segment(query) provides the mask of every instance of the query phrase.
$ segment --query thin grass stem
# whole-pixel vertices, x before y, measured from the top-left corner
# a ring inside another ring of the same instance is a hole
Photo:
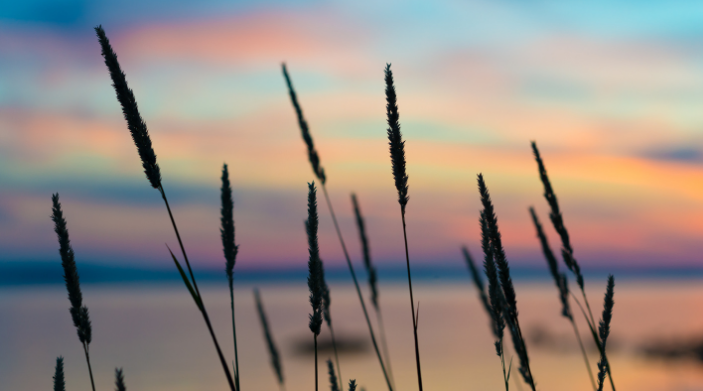
[[[419,347],[417,332],[417,324],[415,316],[415,311],[410,269],[409,256],[406,227],[404,208],[401,208],[401,213],[404,239],[406,260],[411,307],[413,323],[414,338],[416,363],[418,382],[419,390],[423,391],[422,380]]]
[[[317,334],[314,334],[314,352],[315,350],[314,356],[315,376],[315,391],[318,391],[318,359],[317,338]]]
[[[235,383],[237,390],[241,390],[239,380],[238,352],[237,345],[236,329],[235,324],[234,297],[234,290],[232,286],[230,286],[231,310],[231,314],[233,329],[234,350],[235,356],[235,367],[233,368],[235,380]]]
[[[379,305],[376,309],[376,313],[380,331],[381,343],[383,349],[383,353],[385,357],[385,363],[387,363],[389,375],[394,389],[395,387],[395,383],[391,365],[389,349],[387,343],[385,329],[383,321],[382,312]]]
[[[376,314],[381,336],[381,344],[383,348],[383,352],[384,358],[393,387],[395,388],[395,384],[386,337],[385,329],[382,318],[377,284],[378,282],[376,269],[373,265],[371,259],[369,242],[366,233],[365,223],[359,205],[356,195],[352,192],[351,197],[352,204],[356,219],[357,227],[359,235],[364,264],[367,273],[369,286],[371,293],[370,298]]]
[[[509,375],[506,371],[505,361],[504,356],[505,358],[504,350],[501,346],[501,351],[504,353],[500,355],[500,356],[502,367],[502,368],[504,379],[505,391],[509,391]],[[502,345],[502,340],[501,343]],[[512,359],[511,362],[512,364]]]
[[[584,308],[573,293],[574,292],[570,292],[573,298],[579,307],[582,313],[586,319],[588,325],[595,344],[598,349],[600,354],[604,354],[603,351],[598,334],[593,326],[589,321]],[[610,366],[608,365],[607,371],[613,391],[615,391],[615,387],[610,370]],[[607,360],[607,355],[606,358]]]
[[[95,391],[94,376],[93,378],[92,367],[90,361],[88,346],[86,343],[83,343],[83,347],[89,371],[89,374],[91,382],[92,390]]]
[[[359,298],[372,341],[376,353],[389,390],[392,391],[393,387],[391,383],[379,349],[368,314],[358,282],[356,275],[354,270],[347,250],[328,194],[325,183],[321,185],[332,220],[344,254],[348,266]]]
[[[584,360],[589,376],[589,378],[595,391],[597,390],[597,386],[595,382],[591,367],[588,358],[587,354],[585,349],[575,320],[572,317],[570,320],[574,330]]]
[[[340,389],[343,389],[343,383],[341,371],[339,362],[338,351],[336,341],[334,334],[334,330],[331,324],[329,324],[329,326],[335,357],[336,364],[337,368],[337,372],[339,375]]]

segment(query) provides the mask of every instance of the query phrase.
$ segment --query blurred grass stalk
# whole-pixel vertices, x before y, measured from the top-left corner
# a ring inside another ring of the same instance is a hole
[[[330,386],[330,390],[333,391],[340,391],[340,385],[339,385],[337,377],[334,370],[334,366],[331,360],[327,360],[328,371]],[[341,379],[341,374],[340,377]]]
[[[387,368],[393,387],[395,387],[395,380],[393,374],[390,357],[383,320],[379,299],[377,281],[377,274],[376,269],[371,262],[370,249],[366,232],[365,223],[356,195],[352,192],[351,197],[362,249],[364,261],[364,265],[367,273],[369,286],[371,293],[371,302],[374,307],[381,335],[381,341],[384,352],[384,357]]]
[[[282,365],[279,353],[270,331],[268,320],[263,305],[259,290],[254,287],[254,296],[257,309],[262,328],[267,345],[271,361],[271,364],[276,374],[280,389],[285,390],[284,378],[283,373]]]
[[[190,276],[190,281],[174,254],[169,250],[173,260],[185,284],[202,315],[209,331],[231,390],[237,391],[233,379],[212,327],[208,313],[203,302],[183,244],[163,187],[159,168],[146,125],[139,112],[136,100],[132,91],[128,86],[125,75],[121,69],[118,60],[102,27],[98,25],[95,30],[99,40],[106,65],[109,71],[118,100],[122,107],[123,114],[136,146],[146,175],[152,187],[159,190],[165,204],[183,256]]]
[[[324,170],[321,166],[319,156],[314,146],[312,138],[310,134],[308,125],[304,117],[285,64],[282,64],[282,72],[287,85],[292,104],[296,112],[297,117],[302,136],[307,147],[308,157],[315,175],[320,181],[329,211],[349,269],[355,286],[356,290],[365,318],[372,342],[388,387],[390,391],[394,391],[381,354],[375,336],[368,314],[353,266],[341,233],[326,187],[326,176]]]
[[[467,247],[463,246],[462,250],[473,280],[476,287],[479,292],[479,298],[485,310],[489,316],[491,329],[495,339],[494,343],[497,354],[501,360],[505,389],[509,391],[509,380],[512,363],[511,359],[509,368],[506,372],[505,361],[505,352],[503,344],[503,340],[505,324],[502,314],[500,291],[496,268],[493,258],[488,230],[486,224],[483,212],[481,212],[480,224],[481,228],[482,246],[484,254],[484,266],[486,275],[489,281],[488,294],[486,292],[486,288],[482,278],[469,252]],[[489,302],[489,294],[492,300]]]
[[[580,308],[588,325],[595,343],[599,350],[599,353],[607,358],[606,354],[596,330],[596,325],[585,290],[583,277],[578,263],[573,254],[573,250],[568,232],[564,224],[557,198],[552,187],[539,151],[536,142],[532,141],[531,145],[535,159],[538,165],[539,175],[544,187],[544,196],[550,207],[550,219],[562,242],[562,247],[561,251],[564,262],[569,270],[575,275],[578,284],[588,313],[587,314],[580,302],[572,292],[570,292],[574,300]],[[613,391],[615,391],[615,386],[612,378],[611,367],[606,365],[607,372]]]

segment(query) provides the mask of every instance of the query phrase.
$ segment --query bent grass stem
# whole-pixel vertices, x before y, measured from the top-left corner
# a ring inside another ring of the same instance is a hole
[[[226,361],[223,355],[213,329],[206,309],[204,305],[191,267],[174,218],[162,185],[160,185],[158,189],[160,192],[165,203],[171,222],[175,232],[190,275],[192,280],[193,286],[199,300],[196,304],[202,314],[216,349],[222,366],[224,370],[230,387],[232,391],[237,391],[233,379]]]

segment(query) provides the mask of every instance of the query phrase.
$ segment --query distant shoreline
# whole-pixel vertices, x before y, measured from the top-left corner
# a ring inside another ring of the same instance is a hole
[[[92,263],[78,264],[82,284],[138,283],[163,283],[180,282],[180,277],[174,270],[167,268],[143,268],[132,266],[103,265]],[[60,262],[30,261],[15,261],[11,262],[0,262],[0,286],[43,285],[60,285],[64,283]],[[686,267],[670,268],[621,268],[602,268],[583,269],[586,279],[593,281],[606,278],[609,272],[613,273],[619,281],[636,280],[703,280],[703,268]],[[297,283],[306,284],[307,268],[272,268],[235,268],[235,280],[244,283],[277,283]],[[434,283],[470,281],[468,271],[461,265],[456,266],[419,264],[412,268],[413,278],[425,283]],[[518,282],[551,282],[551,277],[545,267],[511,267],[513,278]],[[193,267],[200,282],[211,283],[226,282],[224,263],[222,269]],[[403,264],[396,267],[379,266],[379,280],[394,283],[406,281],[407,275]],[[346,282],[350,279],[347,267],[330,267],[327,271],[328,279],[333,282]],[[365,279],[363,267],[357,264],[356,272]]]

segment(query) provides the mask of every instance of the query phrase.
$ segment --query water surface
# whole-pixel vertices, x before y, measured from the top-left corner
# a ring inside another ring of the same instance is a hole
[[[176,285],[141,286],[84,285],[84,300],[90,310],[93,327],[91,354],[97,389],[114,389],[114,367],[124,367],[128,389],[161,391],[202,390],[227,390],[227,385],[204,322],[184,287]],[[640,351],[642,345],[654,341],[703,335],[703,284],[696,282],[616,282],[615,306],[609,352],[617,390],[658,391],[703,390],[703,364],[691,359],[668,360],[645,357]],[[90,390],[85,359],[70,318],[65,290],[60,286],[25,286],[0,288],[0,388],[4,390],[50,390],[56,356],[64,355],[68,390],[76,391]],[[503,390],[500,362],[495,353],[487,317],[478,301],[475,289],[470,284],[424,284],[416,285],[415,297],[419,302],[419,333],[424,385],[427,390]],[[539,390],[589,391],[591,387],[570,324],[561,316],[557,295],[551,283],[517,283],[518,309]],[[307,286],[284,283],[259,285],[277,344],[281,352],[288,391],[314,389],[313,357],[307,349],[313,340],[307,324],[309,310]],[[335,283],[332,289],[332,314],[336,334],[349,347],[339,355],[344,379],[354,378],[369,391],[386,389],[352,285]],[[251,284],[236,288],[236,302],[242,390],[278,390],[254,305]],[[409,299],[406,284],[381,285],[381,302],[391,354],[391,362],[398,390],[417,390]],[[227,287],[201,286],[219,341],[229,360],[234,359]],[[590,301],[599,319],[605,282],[588,281]],[[329,349],[320,353],[320,390],[328,389],[325,360],[332,355]],[[591,344],[590,360],[596,372],[597,354]],[[588,341],[587,326],[578,316],[584,341]],[[512,382],[511,389],[528,390],[526,385]],[[329,338],[325,326],[320,340]]]

